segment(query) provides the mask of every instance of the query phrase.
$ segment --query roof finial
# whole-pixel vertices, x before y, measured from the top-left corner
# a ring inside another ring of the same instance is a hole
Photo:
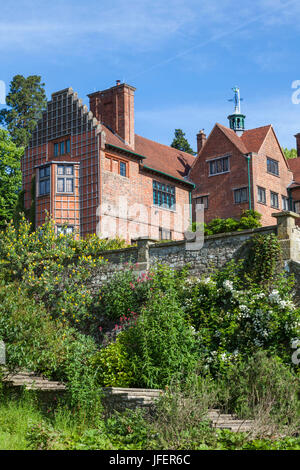
[[[234,91],[234,98],[233,98],[227,101],[230,101],[235,103],[235,114],[240,114],[241,112],[240,102],[243,101],[243,98],[240,98],[240,90],[237,86],[231,89]]]
[[[234,103],[235,107],[234,113],[229,116],[228,117],[230,124],[230,128],[234,130],[239,136],[243,134],[244,128],[244,123],[245,115],[241,114],[241,109],[240,102],[244,100],[240,97],[240,90],[237,86],[231,89],[234,91],[234,98],[233,98],[227,101],[235,102]]]

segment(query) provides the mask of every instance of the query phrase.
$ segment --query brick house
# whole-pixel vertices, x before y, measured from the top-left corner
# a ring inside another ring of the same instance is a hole
[[[272,225],[277,223],[272,213],[292,208],[292,196],[289,188],[293,180],[293,174],[277,140],[273,127],[269,125],[244,131],[244,122],[245,116],[241,114],[238,96],[234,113],[228,117],[230,124],[230,128],[217,123],[214,127],[207,139],[202,130],[197,137],[197,156],[189,175],[196,187],[193,193],[193,208],[197,204],[204,204],[205,209],[204,220],[208,222],[215,218],[240,217],[243,210],[253,209],[262,214],[261,225]],[[299,167],[299,184],[300,182],[300,165]],[[299,185],[299,202],[300,200],[300,183]]]
[[[35,203],[35,225],[39,226],[44,223],[47,213],[53,218],[58,232],[64,231],[77,233],[81,236],[96,233],[106,236],[120,236],[128,241],[139,236],[148,236],[158,239],[181,239],[191,220],[190,200],[194,186],[187,176],[195,158],[191,155],[134,134],[134,88],[118,81],[116,85],[106,90],[90,94],[90,111],[70,88],[54,93],[33,134],[22,161],[23,184],[25,208],[29,209]]]

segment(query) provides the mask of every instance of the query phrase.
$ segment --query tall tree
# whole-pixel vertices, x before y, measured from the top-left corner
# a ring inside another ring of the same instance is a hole
[[[26,147],[30,138],[31,134],[34,129],[46,106],[47,101],[44,88],[45,84],[41,82],[41,77],[36,75],[25,77],[21,75],[15,75],[10,84],[10,91],[6,99],[6,104],[10,107],[0,111],[0,123],[5,125],[11,136],[14,143],[18,146]]]
[[[195,155],[195,153],[189,144],[188,140],[185,137],[185,133],[180,129],[175,129],[173,142],[171,143],[171,147],[175,148],[182,151]]]
[[[284,153],[286,158],[288,159],[297,158],[297,150],[294,148],[290,149],[286,148],[282,148],[283,153]]]
[[[22,179],[20,164],[21,157],[23,153],[23,149],[16,146],[6,130],[0,129],[0,228],[4,227],[6,221],[10,221],[14,216],[15,208],[18,202],[18,195],[21,189]]]

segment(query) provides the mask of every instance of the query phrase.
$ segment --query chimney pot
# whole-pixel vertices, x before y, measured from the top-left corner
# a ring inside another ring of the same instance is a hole
[[[300,157],[300,133],[299,133],[295,135],[296,141],[297,153],[297,157]]]
[[[121,81],[120,80],[116,80],[116,84],[117,86],[120,85]]]

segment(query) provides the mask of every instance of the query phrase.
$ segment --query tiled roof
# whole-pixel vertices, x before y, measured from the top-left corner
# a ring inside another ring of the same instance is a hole
[[[258,153],[265,139],[267,134],[272,127],[271,125],[261,127],[252,129],[244,131],[244,132],[240,139],[241,139],[245,146],[248,150],[248,152],[253,152]]]
[[[233,130],[218,123],[216,125],[234,144],[242,153],[248,153],[248,151],[245,145],[239,136]]]
[[[162,172],[179,179],[184,180],[185,176],[187,176],[190,169],[195,159],[193,155],[187,153],[162,144],[158,143],[135,134],[135,148],[133,149],[126,145],[122,139],[111,131],[106,126],[102,125],[106,134],[106,143],[143,156],[146,157],[143,163],[146,167]]]
[[[244,131],[244,132],[240,138],[233,130],[218,123],[216,124],[223,132],[235,145],[242,153],[254,152],[258,153],[265,139],[268,132],[273,126],[269,125],[265,126]]]

